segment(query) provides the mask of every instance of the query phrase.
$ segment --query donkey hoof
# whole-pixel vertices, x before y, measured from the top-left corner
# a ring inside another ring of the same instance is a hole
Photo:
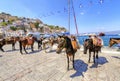
[[[83,53],[86,54],[88,53]]]
[[[24,54],[22,53],[24,52],[20,51],[21,54]]]
[[[88,60],[88,65],[90,63]]]
[[[98,56],[95,57],[98,59]]]
[[[90,63],[90,60],[88,60],[88,63]]]

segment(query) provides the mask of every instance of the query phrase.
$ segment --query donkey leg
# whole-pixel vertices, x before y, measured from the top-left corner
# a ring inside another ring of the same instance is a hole
[[[42,47],[40,42],[38,40],[38,50],[42,50]]]
[[[87,47],[84,46],[84,54],[87,54]]]
[[[12,50],[15,50],[15,43],[12,43]]]
[[[23,47],[26,54],[28,54],[28,53],[25,48],[25,46]]]
[[[38,50],[40,48],[40,44],[38,40]]]
[[[20,49],[20,53],[23,54],[22,49]]]
[[[23,54],[22,51],[22,42],[20,40],[19,43],[20,53]]]
[[[53,51],[52,50],[52,46],[51,44],[49,52]]]
[[[96,51],[96,57],[98,60],[98,51]]]
[[[34,50],[32,49],[34,49],[32,44],[31,46],[31,50],[33,53]]]
[[[90,63],[91,56],[91,52],[89,50],[89,58],[88,63]]]
[[[73,64],[73,69],[75,69],[74,62],[74,54],[73,56],[73,62],[72,60]]]
[[[22,50],[22,46],[20,46],[20,53],[23,54]]]
[[[47,45],[43,44],[43,48],[46,54],[47,50],[46,52],[46,46]]]
[[[42,44],[40,44],[40,50],[42,50]]]
[[[93,58],[94,64],[95,62],[95,53],[94,51]]]
[[[101,50],[101,46],[99,49],[100,54],[102,51]]]
[[[69,70],[69,56],[67,54],[67,64],[68,62],[67,70]]]
[[[38,50],[42,50],[42,47],[40,43],[38,46]]]
[[[0,50],[3,52],[5,52],[2,47],[3,46],[0,46]]]

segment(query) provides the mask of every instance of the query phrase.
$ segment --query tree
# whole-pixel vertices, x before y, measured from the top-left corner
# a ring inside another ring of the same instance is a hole
[[[12,21],[8,20],[8,24],[12,24]]]
[[[7,26],[7,22],[1,22],[0,25],[3,26]]]
[[[39,27],[39,22],[35,22],[37,23],[34,23],[36,29],[40,28]]]
[[[12,26],[9,28],[14,31],[18,30],[17,29],[16,27]]]
[[[3,12],[0,13],[5,15],[12,16],[10,14]]]
[[[50,29],[54,29],[55,27],[52,25],[48,25],[48,26]]]
[[[59,26],[55,26],[55,29],[59,30],[57,29],[61,28]]]

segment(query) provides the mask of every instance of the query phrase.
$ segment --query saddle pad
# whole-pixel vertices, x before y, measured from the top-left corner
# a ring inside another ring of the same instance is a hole
[[[102,40],[98,38],[97,39],[93,39],[93,44],[97,46],[102,46]]]
[[[33,42],[33,40],[31,39],[27,39],[29,44],[32,44]]]
[[[77,42],[72,40],[71,42],[72,42],[73,49],[77,49]]]

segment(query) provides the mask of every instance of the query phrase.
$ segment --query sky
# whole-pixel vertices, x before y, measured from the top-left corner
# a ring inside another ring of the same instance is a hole
[[[120,30],[120,0],[71,0],[70,1],[70,33],[75,34],[77,33],[75,23],[74,16],[73,12],[74,14],[75,11],[76,23],[77,21],[78,31],[79,33],[96,32],[104,32],[109,31]],[[64,27],[68,30],[69,30],[68,23],[68,2],[69,0],[1,0],[0,3],[0,12],[5,12],[10,14],[14,16],[25,17],[34,18],[38,18],[46,24],[58,26]],[[72,5],[72,1],[73,1],[74,13],[73,10]]]

